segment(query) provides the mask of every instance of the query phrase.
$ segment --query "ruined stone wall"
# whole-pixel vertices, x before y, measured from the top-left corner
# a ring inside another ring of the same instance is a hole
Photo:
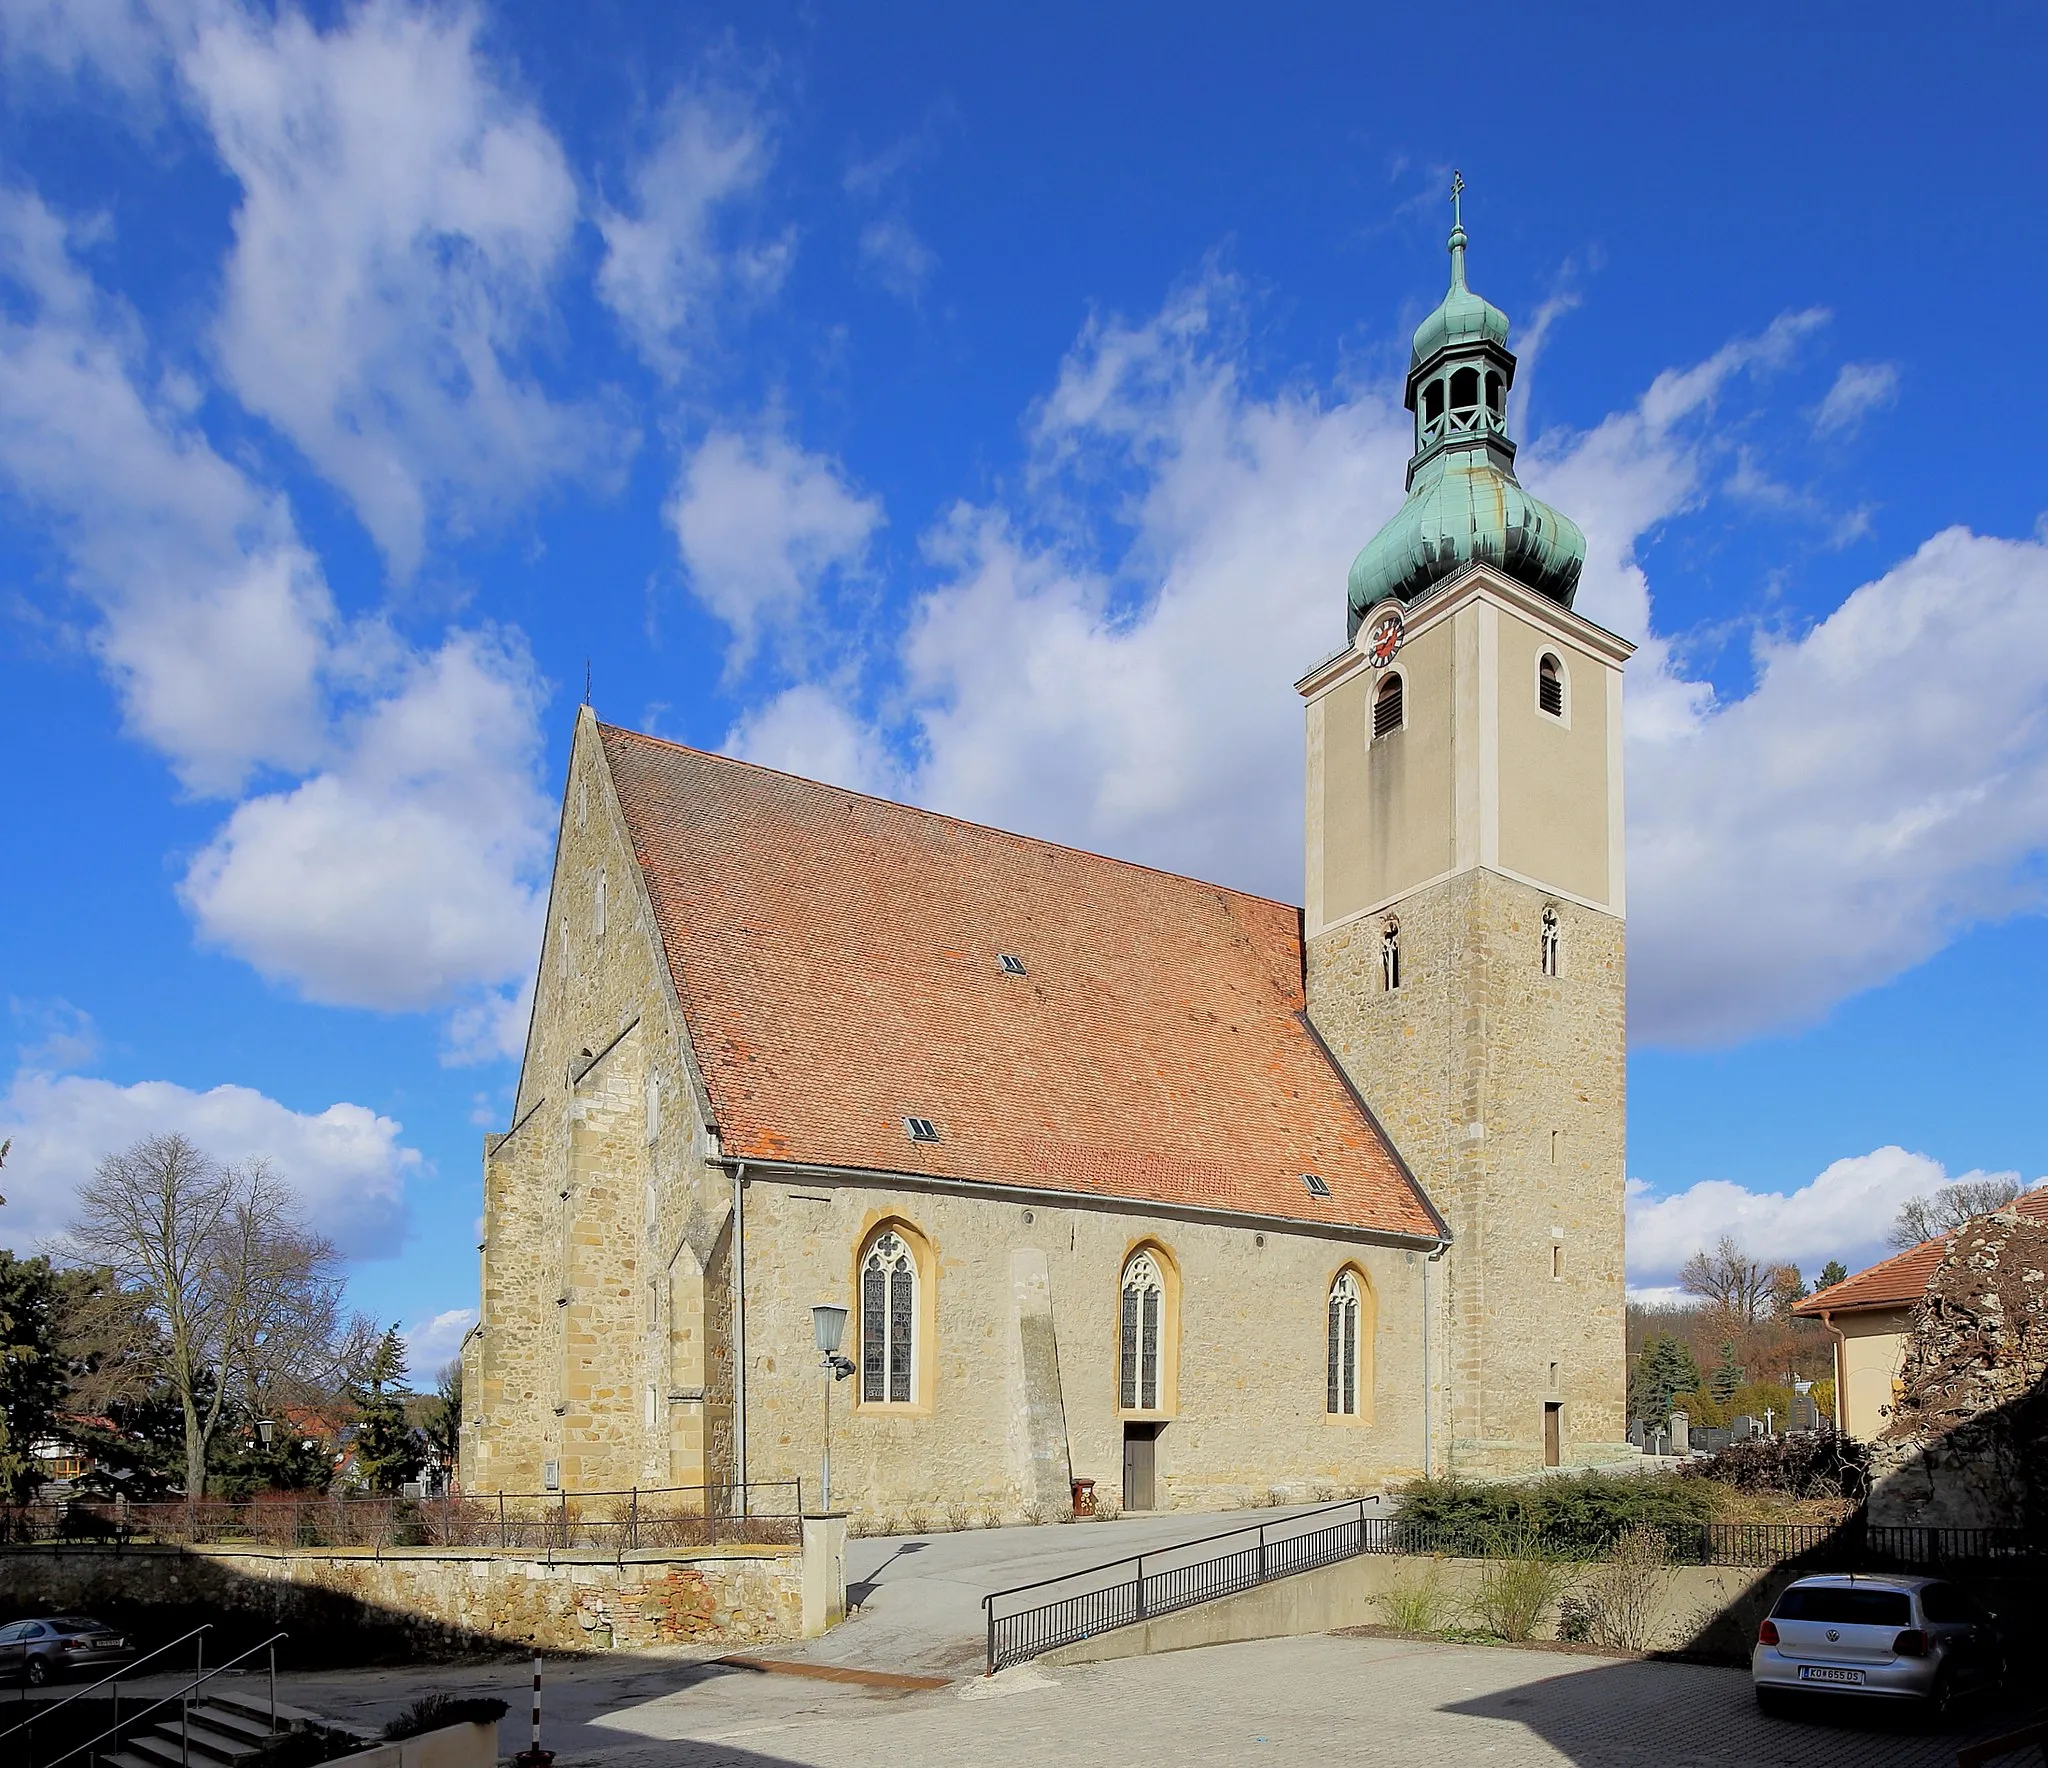
[[[292,1633],[283,1662],[351,1661],[420,1652],[462,1652],[496,1644],[562,1652],[675,1644],[765,1642],[797,1638],[802,1627],[802,1557],[794,1548],[739,1547],[691,1552],[557,1553],[552,1558],[460,1549],[385,1548],[381,1550],[131,1546],[123,1550],[0,1549],[0,1620],[27,1613],[80,1612],[105,1615],[118,1624],[168,1628],[171,1621],[195,1614],[237,1633],[282,1628]]]
[[[1023,1197],[762,1177],[748,1182],[745,1227],[748,1364],[747,1470],[754,1481],[802,1477],[807,1495],[816,1492],[825,1402],[810,1309],[821,1301],[850,1307],[846,1352],[859,1359],[857,1258],[877,1228],[898,1223],[921,1252],[927,1311],[915,1404],[903,1408],[860,1403],[857,1375],[833,1388],[833,1503],[873,1520],[1013,1519],[1051,1500],[1066,1476],[1095,1479],[1100,1498],[1122,1504],[1123,1421],[1118,1392],[1119,1285],[1127,1256],[1139,1242],[1156,1243],[1171,1267],[1167,1342],[1177,1354],[1159,1419],[1156,1494],[1160,1508],[1228,1506],[1349,1494],[1414,1474],[1421,1466],[1420,1356],[1422,1255],[1323,1235],[1191,1221],[1134,1208],[1062,1207]],[[1342,1420],[1326,1416],[1327,1300],[1332,1280],[1347,1261],[1366,1272],[1377,1309],[1370,1415]]]
[[[1461,1472],[1514,1472],[1541,1465],[1544,1401],[1562,1402],[1563,1460],[1590,1461],[1625,1454],[1624,1247],[1625,1103],[1625,927],[1619,919],[1483,869],[1473,869],[1391,905],[1400,925],[1402,988],[1389,994],[1381,984],[1382,912],[1348,922],[1309,942],[1308,993],[1311,1016],[1450,1225],[1455,1242],[1445,1258],[1443,1361],[1450,1425],[1438,1450]],[[1541,915],[1554,905],[1562,932],[1561,975],[1543,975],[1540,956]]]
[[[1887,1525],[2048,1528],[2048,1279],[2048,1224],[2005,1210],[1971,1222],[1955,1237],[1912,1316],[1905,1344],[1899,1390],[1887,1428],[1872,1446],[1870,1520]]]

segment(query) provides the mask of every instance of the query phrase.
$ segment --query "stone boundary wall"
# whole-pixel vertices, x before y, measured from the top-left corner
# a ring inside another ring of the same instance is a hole
[[[453,1548],[295,1549],[268,1546],[130,1546],[120,1550],[77,1546],[0,1548],[0,1618],[61,1612],[93,1612],[125,1626],[175,1632],[168,1622],[212,1620],[228,1635],[288,1629],[300,1658],[319,1640],[338,1658],[527,1646],[562,1653],[701,1643],[765,1643],[796,1639],[804,1630],[804,1556],[794,1548],[738,1546],[715,1550],[533,1555]]]
[[[1453,1606],[1464,1607],[1478,1592],[1485,1569],[1503,1562],[1418,1556],[1366,1555],[1272,1582],[1056,1650],[1037,1660],[1049,1665],[1081,1663],[1246,1640],[1315,1634],[1387,1621],[1379,1599],[1396,1586],[1415,1586],[1433,1574]],[[1670,1567],[1669,1582],[1653,1627],[1652,1648],[1691,1651],[1746,1659],[1757,1627],[1783,1587],[1804,1573],[1794,1567],[1774,1568]],[[1539,1627],[1539,1637],[1555,1638],[1555,1612]]]

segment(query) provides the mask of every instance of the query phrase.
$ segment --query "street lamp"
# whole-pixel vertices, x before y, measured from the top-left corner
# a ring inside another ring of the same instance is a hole
[[[815,1304],[812,1310],[816,1345],[821,1355],[821,1367],[827,1374],[824,1408],[824,1431],[820,1489],[820,1510],[830,1510],[830,1397],[834,1383],[853,1374],[854,1364],[839,1352],[848,1313],[847,1307],[830,1304]]]
[[[267,1450],[272,1446],[275,1429],[275,1421],[269,1418],[258,1419],[257,1428],[259,1437],[262,1447]]]

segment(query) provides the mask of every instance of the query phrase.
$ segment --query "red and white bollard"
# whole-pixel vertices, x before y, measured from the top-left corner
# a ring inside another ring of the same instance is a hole
[[[542,1748],[540,1743],[542,1710],[541,1683],[541,1655],[537,1652],[533,1656],[530,1747],[513,1757],[515,1768],[550,1768],[554,1758],[554,1752]]]

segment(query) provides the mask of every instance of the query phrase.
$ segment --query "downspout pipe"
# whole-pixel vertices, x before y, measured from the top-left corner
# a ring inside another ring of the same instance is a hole
[[[734,1328],[734,1412],[733,1417],[735,1468],[741,1516],[749,1513],[746,1400],[748,1373],[746,1325],[744,1228],[745,1162],[735,1164],[733,1178]]]
[[[1823,1325],[1835,1341],[1834,1425],[1838,1435],[1846,1436],[1845,1414],[1846,1404],[1846,1339],[1844,1334],[1832,1324],[1832,1309],[1823,1309],[1820,1316]]]
[[[1432,1322],[1434,1310],[1430,1273],[1441,1261],[1450,1244],[1449,1238],[1443,1238],[1426,1256],[1422,1276],[1422,1357],[1423,1389],[1422,1393],[1423,1467],[1425,1479],[1435,1477],[1433,1450],[1433,1422],[1436,1373],[1432,1355]]]

